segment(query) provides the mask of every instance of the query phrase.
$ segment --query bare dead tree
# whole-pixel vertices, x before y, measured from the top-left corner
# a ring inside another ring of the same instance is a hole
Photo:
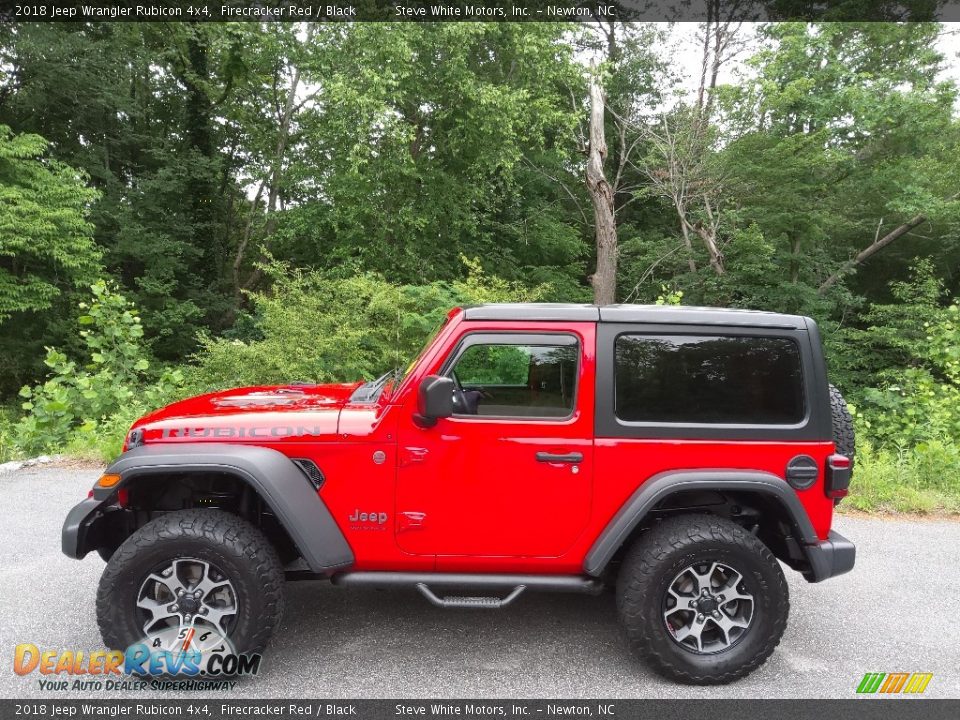
[[[587,189],[590,195],[593,207],[597,263],[595,272],[590,278],[594,293],[594,304],[603,305],[613,303],[615,299],[617,262],[617,232],[614,210],[614,192],[603,170],[608,151],[605,136],[605,99],[595,65],[590,75],[589,89],[590,105],[588,160],[585,173]]]
[[[725,268],[719,235],[722,215],[718,210],[724,182],[709,163],[712,154],[710,121],[715,92],[722,67],[744,49],[744,42],[740,33],[742,23],[728,19],[737,15],[734,8],[722,8],[719,0],[710,0],[707,5],[708,19],[701,27],[701,69],[695,102],[691,108],[662,115],[658,127],[643,127],[642,134],[650,151],[638,169],[647,177],[653,193],[668,201],[676,213],[687,255],[687,266],[692,273],[698,272],[694,249],[694,238],[698,239],[706,251],[710,266],[717,275],[724,275]]]
[[[676,213],[687,254],[688,267],[692,273],[697,271],[692,239],[696,238],[705,246],[711,267],[718,276],[725,273],[723,256],[718,238],[721,216],[718,208],[723,187],[722,179],[710,164],[709,135],[702,126],[697,110],[671,114],[664,114],[657,128],[644,128],[644,134],[648,152],[637,168],[647,177],[651,193],[669,202]]]
[[[736,0],[731,3],[724,0],[707,0],[707,19],[701,29],[701,72],[697,95],[696,105],[702,116],[708,118],[712,107],[713,99],[721,68],[743,50],[745,41],[741,32],[743,21],[731,19],[740,16],[741,5],[750,5],[749,1]]]

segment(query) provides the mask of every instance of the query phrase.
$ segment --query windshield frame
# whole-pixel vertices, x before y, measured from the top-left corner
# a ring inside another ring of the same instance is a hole
[[[452,314],[448,314],[438,323],[425,342],[417,356],[403,369],[396,367],[373,380],[364,383],[357,387],[351,395],[349,402],[359,404],[375,404],[380,401],[389,402],[393,397],[395,391],[401,387],[409,378],[414,369],[419,366],[425,356],[442,332],[450,323]],[[362,398],[357,395],[362,394]]]

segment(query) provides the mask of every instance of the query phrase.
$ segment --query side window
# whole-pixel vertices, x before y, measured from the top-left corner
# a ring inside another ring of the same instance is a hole
[[[456,384],[454,400],[455,414],[509,417],[567,417],[572,413],[575,402],[579,348],[576,343],[551,345],[500,343],[471,344],[460,355],[450,373]]]
[[[775,337],[717,336],[649,336],[628,334],[617,337],[615,345],[615,414],[620,420],[628,422],[710,424],[779,425],[801,423],[805,415],[803,382],[799,349],[792,339]]]

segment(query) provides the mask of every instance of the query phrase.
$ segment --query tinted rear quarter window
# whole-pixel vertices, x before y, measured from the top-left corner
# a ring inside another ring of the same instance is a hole
[[[617,337],[615,344],[615,412],[620,421],[643,423],[727,424],[750,425],[789,425],[801,423],[805,416],[803,381],[799,348],[792,339],[779,337],[724,336],[691,335],[661,336],[625,334]]]

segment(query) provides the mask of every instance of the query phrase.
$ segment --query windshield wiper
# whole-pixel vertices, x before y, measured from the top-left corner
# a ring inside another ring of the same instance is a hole
[[[351,402],[369,402],[375,400],[379,395],[388,381],[397,376],[400,371],[399,368],[395,368],[377,378],[362,385],[355,390],[350,399]]]

